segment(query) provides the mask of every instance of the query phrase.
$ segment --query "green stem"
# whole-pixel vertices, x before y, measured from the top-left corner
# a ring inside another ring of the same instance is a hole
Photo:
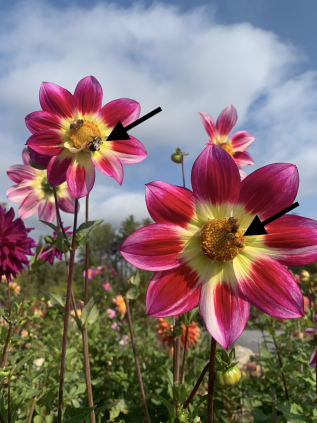
[[[190,326],[186,325],[185,340],[184,346],[183,349],[183,354],[182,363],[181,374],[180,383],[183,384],[184,382],[184,376],[185,366],[185,362],[187,347],[188,331],[189,327]]]
[[[213,423],[213,402],[214,382],[214,369],[215,361],[216,345],[217,343],[214,338],[212,338],[211,343],[210,357],[209,368],[208,390],[208,423]]]

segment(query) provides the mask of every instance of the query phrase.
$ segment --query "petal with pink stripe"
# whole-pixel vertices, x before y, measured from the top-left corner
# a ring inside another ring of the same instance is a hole
[[[126,140],[114,141],[115,142],[110,141],[106,143],[107,148],[108,148],[118,157],[122,164],[129,165],[129,164],[138,163],[142,161],[147,157],[147,153],[145,148],[141,142],[132,136],[130,134],[130,139]]]
[[[30,153],[29,152],[27,147],[24,147],[22,153],[22,158],[23,164],[29,166]]]
[[[288,269],[278,262],[262,253],[258,252],[246,247],[233,261],[234,269],[240,290],[251,303],[261,311],[274,317],[285,319],[298,318],[304,316],[304,306],[303,297],[300,289]]]
[[[14,182],[18,183],[23,182],[26,180],[32,181],[35,177],[35,172],[33,168],[29,165],[12,165],[6,171],[9,178]]]
[[[51,158],[47,168],[47,175],[50,186],[56,186],[60,185],[66,181],[66,177],[67,171],[69,167],[72,163],[74,158],[74,154],[70,153],[68,149],[64,148],[57,156]]]
[[[63,119],[59,116],[54,113],[52,113],[45,111],[35,111],[26,116],[25,123],[30,132],[33,134],[41,130],[53,129],[60,130]]]
[[[193,193],[189,190],[185,188],[173,185],[160,181],[155,181],[145,185],[145,194],[146,204],[150,215],[156,223],[174,223],[186,228],[188,222],[190,221],[194,214],[195,200]]]
[[[90,192],[93,187],[95,179],[95,169],[91,159],[91,156],[85,152],[80,152],[74,155],[71,165],[68,166],[66,173],[66,178],[68,186],[74,197],[78,199],[84,197]]]
[[[128,125],[138,119],[140,114],[140,104],[133,100],[126,98],[121,98],[110,102],[103,106],[98,115],[105,125],[110,128],[114,128],[120,119],[120,121],[124,127]]]
[[[316,365],[316,357],[317,347],[314,347],[309,360],[309,365],[310,367],[314,367],[315,369]]]
[[[62,198],[58,198],[58,205],[61,210],[68,213],[74,213],[75,209],[75,199],[71,195],[68,197]],[[78,204],[78,212],[79,210],[79,202]]]
[[[213,143],[216,137],[215,136],[215,125],[213,120],[211,116],[208,114],[204,112],[200,112],[198,113],[201,119],[205,129],[207,133],[210,138],[210,142]]]
[[[52,130],[45,130],[39,131],[34,134],[27,140],[26,145],[30,147],[35,151],[41,154],[48,156],[55,156],[59,154],[64,148],[62,139],[59,132],[51,129]]]
[[[56,211],[55,202],[53,202],[46,200],[42,200],[39,205],[38,211],[39,219],[39,220],[43,220],[52,223],[56,215]]]
[[[201,289],[199,304],[200,313],[207,330],[210,334],[221,346],[227,350],[232,344],[241,334],[248,320],[250,311],[250,303],[239,290],[236,278],[231,263],[215,262],[214,273],[210,279],[203,282]]]
[[[16,203],[22,203],[24,200],[29,194],[31,190],[30,186],[19,184],[11,187],[7,190],[6,195],[9,201]]]
[[[91,158],[92,162],[95,166],[101,173],[114,179],[121,185],[123,180],[123,167],[121,162],[117,156],[109,150],[101,146],[100,150],[96,151],[91,154]]]
[[[230,137],[229,142],[233,148],[233,152],[238,152],[236,151],[242,152],[246,150],[254,140],[255,139],[249,132],[245,131],[238,131]]]
[[[216,131],[217,139],[219,143],[223,143],[227,141],[229,134],[236,123],[238,117],[236,109],[231,104],[225,108],[220,114],[217,119],[216,124]]]
[[[233,154],[233,158],[235,162],[239,165],[244,166],[249,165],[253,165],[254,163],[254,162],[251,156],[248,152],[244,151],[242,152],[236,152]]]
[[[77,85],[74,93],[74,97],[76,101],[79,113],[83,115],[90,115],[91,117],[95,117],[99,111],[101,107],[103,94],[101,85],[96,78],[92,76],[88,76],[79,81]]]
[[[198,278],[196,273],[191,271],[190,267],[183,265],[177,268],[160,272],[156,272],[153,276],[148,287],[146,297],[146,311],[149,316],[156,317],[163,317],[179,315],[189,311],[198,305],[200,292],[200,285],[197,287]]]
[[[46,82],[42,82],[40,89],[39,96],[40,104],[43,110],[50,113],[55,114],[63,118],[67,118],[71,119],[75,115],[77,111],[77,107],[76,102],[72,94],[67,90],[53,83]]]
[[[159,271],[171,269],[178,267],[181,263],[179,255],[183,248],[184,242],[181,236],[182,229],[177,225],[166,223],[159,223],[146,226],[141,228],[136,231],[125,240],[119,250],[123,257],[131,264],[136,267],[146,270],[150,270]]]
[[[17,212],[20,218],[24,219],[29,217],[33,215],[38,210],[39,204],[39,190],[32,190],[29,194],[24,200],[21,204]]]
[[[306,335],[312,339],[314,339],[314,337],[317,333],[317,329],[313,327],[308,327],[310,328],[307,328],[304,332]]]

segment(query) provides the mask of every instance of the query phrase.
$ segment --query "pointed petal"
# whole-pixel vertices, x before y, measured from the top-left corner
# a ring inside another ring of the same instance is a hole
[[[84,116],[89,115],[94,118],[98,113],[101,107],[103,94],[101,86],[97,79],[93,76],[88,76],[79,81],[77,85],[74,93],[74,97],[76,101],[79,113]]]
[[[125,240],[119,250],[123,257],[131,264],[136,267],[146,270],[153,270],[158,271],[172,269],[177,267],[181,264],[181,260],[178,256],[181,251],[182,251],[184,243],[181,237],[181,228],[177,225],[166,223],[159,223],[146,226],[141,228],[136,231]]]
[[[198,113],[201,119],[206,131],[210,138],[213,143],[215,139],[215,127],[214,122],[211,116],[208,114],[204,112],[200,112]]]
[[[236,152],[233,154],[233,158],[236,163],[241,166],[250,165],[254,164],[254,162],[251,156],[248,152],[244,151],[245,152]]]
[[[90,192],[93,187],[95,179],[95,171],[93,163],[92,163],[90,154],[85,152],[81,152],[74,155],[73,162],[69,166],[66,173],[66,178],[68,186],[74,197],[78,199],[84,197]]]
[[[34,179],[35,177],[35,172],[33,168],[29,165],[12,165],[6,171],[8,176],[12,181],[18,183],[26,181],[24,180],[28,180],[30,181]]]
[[[212,278],[203,282],[201,290],[199,304],[200,313],[207,330],[210,334],[221,346],[227,350],[232,344],[241,334],[248,320],[250,311],[250,304],[239,290],[233,268],[231,263],[224,263],[216,262],[215,271]]]
[[[98,116],[102,121],[108,128],[114,128],[120,119],[120,121],[124,127],[128,125],[138,119],[140,114],[140,104],[133,100],[126,98],[122,98],[120,99],[114,100],[106,104],[100,111]]]
[[[39,218],[39,220],[43,220],[51,223],[53,222],[56,215],[56,211],[55,202],[48,201],[46,200],[42,200],[39,204],[38,212]]]
[[[47,167],[49,163],[52,158],[52,156],[48,156],[44,154],[41,154],[33,150],[31,150],[30,153],[30,158],[33,162]]]
[[[222,111],[218,117],[216,124],[216,129],[217,139],[219,143],[223,143],[227,141],[229,134],[236,123],[237,119],[238,118],[236,109],[231,105],[229,105]]]
[[[106,147],[114,153],[119,159],[121,163],[127,165],[135,163],[138,163],[142,161],[147,157],[147,153],[145,148],[141,142],[135,138],[130,135],[130,139],[111,142],[113,141],[106,142]]]
[[[194,194],[189,189],[169,184],[159,181],[155,181],[145,185],[145,199],[147,208],[154,222],[159,223],[174,223],[183,227],[186,228],[188,222],[190,221],[194,214],[195,202]]]
[[[24,147],[22,153],[22,158],[23,164],[29,166],[30,153],[29,152],[27,147]]]
[[[24,200],[29,194],[31,190],[31,188],[27,186],[18,184],[11,187],[7,190],[6,195],[9,201],[16,203],[22,203]]]
[[[30,132],[33,134],[41,130],[53,129],[60,130],[63,119],[59,116],[54,113],[52,113],[45,111],[35,111],[26,116],[25,123]]]
[[[75,199],[70,193],[69,197],[65,198],[58,198],[58,205],[61,210],[68,213],[74,213],[75,209]],[[78,213],[79,211],[79,202],[78,204]]]
[[[303,332],[312,339],[314,339],[314,337],[317,333],[317,329],[313,327],[310,327],[308,328]]]
[[[176,269],[159,272],[154,273],[147,290],[146,299],[146,311],[149,316],[156,317],[164,317],[182,314],[191,310],[198,305],[200,290],[200,286],[197,286],[198,277],[188,266],[182,265]]]
[[[40,89],[39,98],[40,104],[43,110],[59,116],[63,118],[67,118],[72,119],[73,115],[77,113],[77,107],[76,102],[72,94],[67,90],[55,84],[47,82],[42,82]]]
[[[229,214],[234,204],[239,196],[240,186],[240,177],[237,165],[226,151],[217,145],[208,145],[199,156],[194,163],[192,170],[191,179],[193,190],[196,197],[203,203],[210,204],[215,218],[221,218]]]
[[[240,177],[241,182],[244,180],[247,175],[245,171],[240,167],[238,166]]]
[[[91,158],[92,162],[95,166],[101,173],[114,179],[121,185],[123,180],[123,168],[121,163],[118,157],[109,150],[101,148],[100,147],[100,151],[96,151],[91,154]]]
[[[239,131],[234,134],[230,137],[229,142],[233,148],[233,152],[238,152],[236,151],[242,152],[246,150],[254,140],[255,138],[249,132],[245,131]]]
[[[303,301],[303,297],[299,288],[293,277],[287,268],[271,258],[263,254],[246,247],[233,261],[234,269],[240,290],[251,303],[261,311],[274,317],[286,319],[296,318],[304,316]]]
[[[26,144],[30,147],[35,151],[41,154],[48,156],[56,156],[59,152],[63,150],[63,142],[59,132],[55,130],[43,130],[35,133],[27,140]]]
[[[70,153],[65,147],[56,157],[52,157],[48,165],[47,172],[48,181],[51,186],[56,186],[60,185],[66,181],[66,174],[68,169],[71,165],[74,158],[74,154]]]
[[[316,357],[317,347],[314,347],[311,354],[309,361],[309,365],[310,367],[314,367],[315,369],[316,365]]]
[[[34,190],[29,193],[29,194],[24,200],[20,206],[17,213],[19,217],[23,219],[32,216],[38,210],[39,204],[39,193]]]

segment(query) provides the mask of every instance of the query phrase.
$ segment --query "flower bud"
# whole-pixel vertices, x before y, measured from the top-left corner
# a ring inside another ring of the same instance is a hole
[[[44,237],[45,244],[46,243],[51,244],[53,243],[53,239],[52,236],[48,235]]]
[[[182,156],[175,153],[174,152],[171,156],[171,160],[175,163],[180,164],[182,161]]]
[[[310,276],[309,272],[305,270],[304,270],[300,273],[300,277],[301,281],[306,282],[304,283],[309,282]]]

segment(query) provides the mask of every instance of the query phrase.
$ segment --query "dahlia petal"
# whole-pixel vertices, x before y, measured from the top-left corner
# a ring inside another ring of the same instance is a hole
[[[48,201],[42,200],[39,205],[38,212],[39,220],[43,220],[51,223],[53,222],[56,215],[56,211],[55,202]]]
[[[238,152],[242,152],[246,150],[254,140],[255,139],[249,132],[245,131],[239,131],[234,134],[230,137],[229,142],[231,144],[234,153],[240,151]]]
[[[19,184],[11,187],[7,190],[6,195],[9,201],[16,203],[21,203],[24,201],[25,197],[29,195],[31,189],[28,187],[21,184]]]
[[[251,156],[248,152],[244,151],[242,152],[235,152],[233,155],[233,159],[238,165],[243,166],[255,164]]]
[[[246,298],[256,307],[263,312],[277,318],[287,319],[296,318],[304,316],[304,306],[303,297],[300,289],[288,269],[275,260],[261,253],[246,247],[233,261],[234,270],[236,275],[239,287]]]
[[[303,332],[312,339],[314,339],[314,337],[317,333],[317,329],[313,327],[310,327],[308,328]]]
[[[216,124],[216,131],[217,139],[219,143],[223,143],[226,142],[230,132],[236,123],[237,119],[238,118],[236,109],[231,105],[229,105],[221,112],[217,119]]]
[[[91,158],[92,162],[95,166],[101,173],[114,179],[121,185],[123,180],[123,168],[121,162],[118,157],[109,150],[100,148],[100,150],[92,153]]]
[[[214,218],[221,218],[229,214],[234,204],[239,196],[240,184],[240,177],[238,168],[228,153],[220,147],[216,145],[208,145],[198,157],[194,163],[191,175],[191,180],[194,194],[202,202],[211,203],[213,210]]]
[[[54,113],[52,113],[45,111],[36,111],[27,115],[25,119],[25,123],[30,132],[33,134],[41,130],[54,129],[58,130],[62,128],[61,127],[63,120],[62,118]]]
[[[39,131],[34,134],[27,140],[26,145],[30,147],[35,151],[43,155],[48,156],[55,156],[59,154],[63,149],[63,142],[60,135],[58,131],[50,129],[51,130],[45,130]]]
[[[80,152],[74,155],[73,162],[69,166],[66,173],[66,178],[68,186],[74,197],[78,199],[84,197],[90,192],[93,187],[95,179],[95,171],[94,166],[91,160],[91,156],[85,152]]]
[[[38,194],[37,190],[32,190],[29,194],[24,200],[21,204],[17,212],[20,218],[24,219],[29,217],[33,215],[38,209],[39,205]]]
[[[72,94],[67,90],[55,84],[47,82],[43,82],[40,87],[39,98],[40,104],[43,110],[44,111],[49,112],[63,118],[67,118],[71,119],[77,111],[77,107],[76,102]]]
[[[114,128],[120,119],[120,121],[124,127],[128,125],[138,119],[140,114],[140,104],[133,100],[126,98],[122,98],[120,99],[114,100],[108,103],[100,109],[98,116],[102,121],[108,128]]]
[[[77,85],[74,93],[74,97],[76,101],[79,113],[83,116],[88,115],[93,117],[97,115],[101,107],[103,94],[101,86],[97,79],[93,76],[88,76],[79,81]]]
[[[119,159],[121,163],[127,165],[135,163],[138,163],[142,161],[147,157],[147,153],[145,148],[141,142],[135,138],[130,135],[130,140],[111,141],[107,142],[107,146]]]
[[[66,181],[66,173],[74,158],[74,154],[70,153],[65,147],[56,157],[52,157],[48,165],[47,172],[48,181],[51,186],[56,186],[60,185]]]
[[[240,167],[238,166],[240,177],[241,182],[244,180],[247,175],[245,171]]]
[[[146,270],[152,270],[159,271],[171,269],[178,267],[181,263],[181,261],[178,256],[181,251],[182,251],[184,243],[181,238],[181,228],[177,225],[166,223],[160,223],[156,224],[152,224],[141,228],[136,231],[125,240],[119,250],[123,257],[131,264],[136,267]]]
[[[202,284],[199,303],[200,313],[207,330],[210,334],[221,346],[227,350],[232,344],[241,334],[248,320],[250,312],[250,304],[239,290],[234,272],[231,263],[224,263],[216,262],[215,271],[212,278],[206,281]]]
[[[314,347],[311,354],[309,361],[309,365],[310,367],[314,367],[315,369],[316,365],[316,357],[317,347]]]
[[[44,154],[41,154],[31,149],[30,154],[30,158],[33,162],[43,166],[47,167],[49,163],[52,158],[52,156],[48,156]]]
[[[70,195],[69,197],[65,198],[58,198],[58,207],[63,211],[69,213],[74,213],[75,211],[75,198]],[[79,210],[79,202],[78,204],[78,212]]]
[[[28,147],[24,147],[22,153],[22,158],[23,164],[29,166],[30,153],[29,152],[27,148]]]
[[[183,265],[176,269],[159,272],[155,272],[148,287],[146,297],[146,311],[149,316],[156,317],[163,317],[179,315],[189,311],[198,305],[201,285],[197,285],[198,278],[196,273],[191,271],[190,267]]]
[[[146,204],[150,215],[156,223],[172,223],[177,224],[183,227],[186,227],[188,222],[190,221],[194,214],[195,200],[193,193],[189,190],[185,188],[173,185],[160,181],[155,181],[145,185],[145,194]]]
[[[256,251],[261,252],[277,260],[282,264],[288,266],[299,266],[308,264],[317,260],[317,222],[311,219],[302,217],[295,215],[285,215],[265,226],[268,235],[246,237],[246,245]]]
[[[213,143],[216,137],[215,136],[216,129],[215,128],[214,122],[211,116],[208,114],[204,112],[200,112],[198,113],[201,119],[205,129],[210,139],[210,142]]]
[[[6,171],[8,176],[13,182],[20,183],[25,181],[26,180],[33,180],[35,176],[35,172],[33,168],[29,165],[12,165]]]

